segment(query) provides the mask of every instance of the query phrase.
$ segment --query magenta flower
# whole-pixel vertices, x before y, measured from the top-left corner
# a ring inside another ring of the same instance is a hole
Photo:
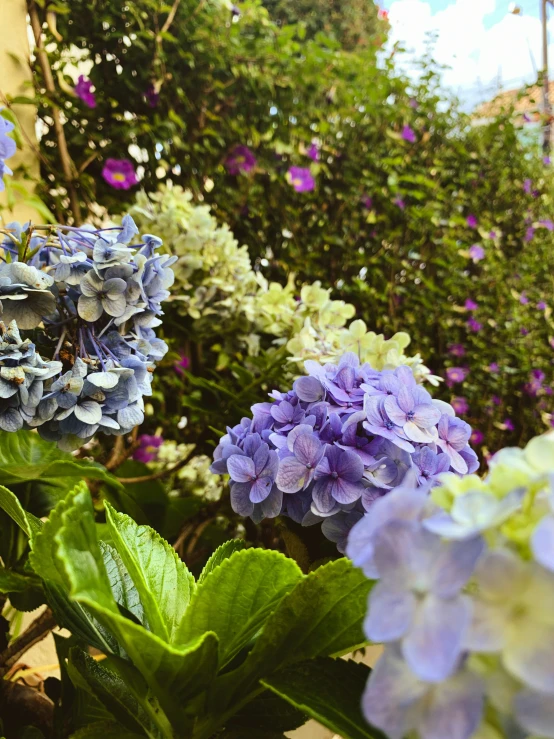
[[[535,231],[535,230],[533,226],[529,226],[526,231],[524,238],[524,240],[527,244],[529,242],[533,239]]]
[[[466,352],[464,345],[460,344],[451,344],[448,348],[449,353],[457,357],[461,357],[465,356]]]
[[[320,157],[319,146],[314,142],[312,142],[306,151],[306,155],[313,161],[319,161]]]
[[[490,364],[488,368],[490,372],[494,373],[498,373],[499,371],[499,367],[498,363],[494,362]]]
[[[159,101],[160,95],[156,90],[153,84],[151,83],[144,92],[144,96],[149,107],[154,108],[156,107]]]
[[[366,194],[364,194],[361,199],[362,204],[366,209],[371,210],[373,206],[373,202],[371,197]]]
[[[491,398],[493,404],[498,406],[501,405],[502,401],[500,397],[496,395],[493,395]]]
[[[526,336],[529,334],[529,330],[524,327],[521,327],[520,332],[520,333],[522,336]]]
[[[163,444],[163,439],[161,436],[153,435],[141,435],[138,440],[139,442],[139,446],[135,451],[133,455],[133,459],[144,463],[155,461],[158,455],[158,448]]]
[[[402,210],[406,209],[405,208],[405,201],[399,196],[398,196],[394,199],[393,203]]]
[[[520,296],[519,300],[520,304],[525,305],[529,303],[529,299],[526,295],[525,290]]]
[[[225,165],[230,175],[237,175],[241,173],[248,174],[255,168],[257,161],[252,151],[246,145],[237,145],[232,151],[225,161]]]
[[[468,298],[465,302],[464,306],[467,311],[473,311],[478,309],[478,304],[474,301],[473,300]]]
[[[106,162],[102,171],[102,176],[107,183],[116,189],[127,190],[134,186],[138,183],[135,170],[132,162],[127,159],[120,160],[109,158]]]
[[[303,168],[294,166],[289,168],[287,175],[287,180],[294,188],[296,192],[304,192],[313,191],[315,188],[315,180],[312,175],[309,168]]]
[[[401,134],[402,139],[410,143],[415,143],[416,139],[416,135],[412,128],[408,125],[404,125]]]
[[[183,351],[181,351],[180,354],[181,359],[174,364],[175,371],[178,375],[183,376],[185,371],[189,368],[190,364],[189,358],[185,355]]]
[[[466,398],[462,396],[457,396],[459,397],[455,397],[451,400],[451,404],[453,408],[458,415],[464,415],[468,413],[469,409],[469,405]]]
[[[479,244],[475,244],[470,247],[469,252],[470,258],[476,263],[485,258],[485,251],[482,246],[478,245]]]
[[[471,214],[467,216],[466,221],[468,227],[473,228],[477,228],[478,222],[476,216],[472,214]]]
[[[454,384],[463,383],[467,376],[469,372],[468,368],[456,367],[449,367],[446,371],[446,383],[448,387],[452,387]]]
[[[474,429],[470,437],[470,443],[474,445],[481,445],[484,439],[484,435],[480,430],[476,429]]]
[[[96,108],[96,100],[95,95],[92,91],[92,82],[84,77],[83,75],[79,75],[77,84],[75,86],[74,90],[76,94],[87,107],[92,108]]]
[[[472,317],[466,322],[466,324],[470,331],[477,333],[482,329],[482,324],[476,320]]]
[[[537,309],[542,311],[546,310],[546,303],[543,301],[539,301],[537,304]]]
[[[506,418],[503,423],[505,430],[512,431],[514,431],[515,427],[511,419],[510,418]]]

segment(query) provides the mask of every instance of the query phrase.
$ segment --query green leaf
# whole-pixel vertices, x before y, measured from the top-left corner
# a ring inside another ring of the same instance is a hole
[[[20,574],[4,568],[0,566],[0,593],[19,592],[25,591],[27,588],[32,587],[35,583],[34,579]]]
[[[80,729],[69,737],[69,739],[99,739],[100,736],[103,739],[144,739],[144,733],[138,734],[130,732],[122,728],[121,724],[113,721],[98,721]]]
[[[16,495],[5,487],[0,484],[0,506],[24,532],[29,537],[31,536],[32,526],[25,511],[21,505]]]
[[[103,541],[99,541],[99,545],[110,584],[112,594],[117,604],[124,608],[135,616],[139,622],[144,625],[145,621],[143,606],[136,588],[120,556],[115,548]]]
[[[270,730],[280,732],[291,731],[304,725],[308,719],[307,713],[301,711],[269,690],[265,690],[241,708],[226,724],[226,730],[249,730],[251,736],[258,736],[259,732]]]
[[[173,548],[148,526],[138,526],[129,516],[115,511],[110,505],[106,503],[106,518],[115,547],[137,590],[142,603],[149,630],[168,643],[176,643],[180,639],[179,628],[195,587],[194,579]]]
[[[350,660],[320,658],[291,666],[261,681],[263,685],[334,732],[349,739],[384,739],[384,735],[378,730],[368,725],[361,712],[361,697],[371,670],[364,665]]]
[[[367,606],[367,598],[373,583],[345,557],[321,567],[305,576],[281,602],[267,621],[251,652],[239,668],[218,678],[214,687],[214,706],[223,701],[229,706],[237,696],[249,691],[257,682],[289,664],[322,656],[332,656],[346,653],[366,643],[362,628]]]
[[[78,482],[84,479],[99,479],[115,492],[123,490],[122,484],[102,466],[94,462],[77,459],[70,454],[59,450],[55,443],[45,441],[35,432],[20,431],[16,433],[0,432],[0,469],[2,469],[2,484],[13,485],[36,481],[47,500],[55,502]]]
[[[208,575],[197,588],[180,629],[180,637],[183,642],[197,638],[206,631],[214,631],[219,639],[219,658],[221,667],[231,660],[237,653],[257,632],[277,605],[302,577],[302,573],[294,561],[277,552],[259,549],[248,549],[235,552]]]
[[[209,558],[200,575],[198,581],[198,585],[225,560],[231,556],[234,552],[242,550],[246,547],[246,542],[241,539],[234,539],[226,542],[217,548]]]
[[[204,690],[214,678],[217,668],[217,636],[212,632],[204,633],[197,639],[181,647],[171,646],[146,629],[121,615],[112,594],[109,580],[96,537],[94,514],[90,497],[77,493],[73,498],[72,505],[62,515],[63,525],[55,537],[58,544],[58,553],[71,586],[71,596],[91,611],[101,624],[114,635],[159,701],[163,709],[173,722],[184,724],[188,721],[185,711],[187,699]],[[164,602],[168,602],[167,596],[163,594]]]
[[[152,720],[145,708],[149,704],[146,700],[140,701],[131,689],[129,684],[120,675],[95,660],[81,649],[75,647],[70,650],[68,669],[73,682],[79,687],[84,688],[94,695],[123,726],[130,731],[140,733],[144,731],[148,737],[158,738],[163,737],[164,733]],[[75,672],[79,675],[80,680],[73,680]]]

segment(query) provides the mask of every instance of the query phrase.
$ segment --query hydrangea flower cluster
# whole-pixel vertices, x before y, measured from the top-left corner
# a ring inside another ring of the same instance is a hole
[[[121,436],[142,422],[144,417],[143,395],[151,395],[152,374],[156,362],[167,353],[167,344],[156,337],[154,329],[160,324],[161,304],[168,296],[174,277],[171,265],[175,259],[155,253],[162,241],[153,235],[145,235],[137,248],[128,246],[138,233],[133,219],[126,215],[121,226],[107,229],[60,227],[35,229],[29,225],[9,224],[3,232],[0,257],[0,430],[17,431],[22,428],[37,428],[42,438],[58,442],[62,448],[75,449],[100,431]],[[33,332],[32,338],[21,339],[20,330]]]
[[[16,152],[16,142],[8,135],[14,128],[14,124],[9,121],[0,115],[0,193],[6,188],[2,177],[6,174],[10,175],[13,174],[12,170],[6,165],[5,160],[13,156]],[[2,109],[0,107],[0,114]]]
[[[411,369],[404,365],[392,370],[379,371],[366,363],[361,364],[357,354],[346,352],[337,364],[321,364],[311,360],[304,362],[308,375],[296,380],[292,390],[286,393],[272,391],[272,402],[254,404],[251,418],[244,418],[222,438],[214,454],[213,472],[231,476],[231,505],[238,514],[258,520],[283,514],[304,525],[323,523],[323,533],[343,550],[345,536],[351,526],[367,512],[371,513],[375,501],[401,485],[408,470],[414,471],[418,484],[434,483],[441,472],[452,470],[460,474],[472,473],[478,466],[477,457],[468,444],[472,428],[457,417],[449,404],[436,400],[417,382]]]
[[[163,238],[165,250],[177,259],[175,266],[176,287],[172,299],[180,312],[197,320],[205,318],[206,325],[215,333],[230,319],[252,322],[254,318],[253,298],[258,288],[246,245],[240,247],[227,226],[219,226],[208,206],[195,206],[192,202],[192,194],[175,185],[175,187],[161,187],[157,193],[147,194],[140,192],[131,213],[140,228],[154,231]]]
[[[405,478],[403,485],[375,502],[371,514],[358,521],[349,534],[346,552],[370,579],[379,579],[369,597],[364,633],[371,641],[385,644],[385,650],[368,680],[362,704],[366,719],[393,739],[414,735],[426,739],[500,739],[505,736],[554,738],[554,431],[532,440],[525,449],[504,449],[492,458],[487,477],[443,475],[429,497],[427,486],[416,487],[414,478]]]

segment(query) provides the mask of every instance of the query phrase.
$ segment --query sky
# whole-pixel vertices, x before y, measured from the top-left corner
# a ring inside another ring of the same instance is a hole
[[[417,57],[421,57],[425,51],[427,34],[433,31],[439,33],[433,53],[437,61],[451,68],[443,74],[444,83],[460,96],[466,107],[470,108],[479,102],[493,98],[499,89],[512,89],[536,80],[536,70],[542,68],[542,49],[540,11],[540,0],[520,0],[516,3],[505,0],[388,0],[380,5],[388,9],[391,26],[391,41],[399,41]],[[549,40],[550,78],[554,77],[554,35],[554,7],[549,7]],[[516,4],[521,8],[520,15],[510,14],[510,6]]]

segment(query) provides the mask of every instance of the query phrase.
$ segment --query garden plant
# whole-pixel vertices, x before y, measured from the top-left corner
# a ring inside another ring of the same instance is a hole
[[[468,114],[441,85],[441,71],[429,53],[410,78],[400,71],[404,51],[388,41],[388,13],[372,1],[206,0],[21,0],[30,33],[33,83],[15,95],[0,89],[0,498],[0,738],[10,739],[284,739],[303,727],[316,739],[321,725],[344,739],[554,739],[554,321],[552,311],[553,183],[550,158],[520,137],[521,119],[510,108],[483,122]],[[18,151],[34,153],[39,173],[14,161]],[[35,661],[33,646],[47,643],[51,664]],[[23,123],[29,109],[35,113],[37,142]]]

